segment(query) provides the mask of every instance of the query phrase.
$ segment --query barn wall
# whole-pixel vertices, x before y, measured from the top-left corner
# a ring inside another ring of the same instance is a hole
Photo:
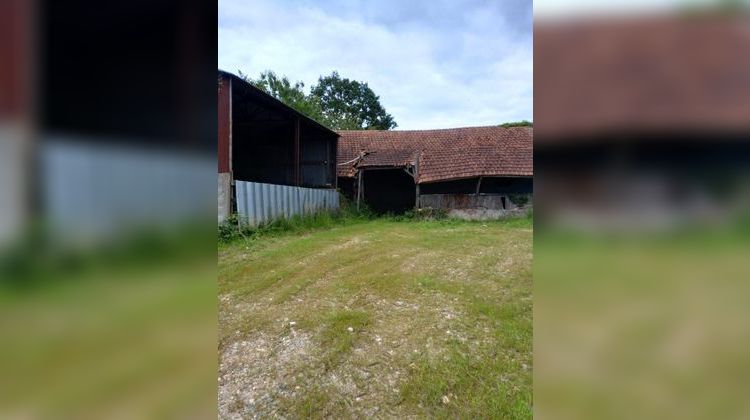
[[[218,98],[218,145],[217,149],[218,155],[218,173],[226,173],[230,172],[230,157],[231,109],[230,101],[231,95],[230,89],[231,80],[226,77],[220,77],[219,82],[217,100]]]
[[[449,216],[467,219],[493,219],[511,215],[522,214],[531,209],[531,197],[527,196],[528,200],[523,207],[519,207],[512,201],[519,196],[513,195],[489,194],[428,194],[420,196],[422,208],[429,208],[446,210]]]
[[[455,209],[477,209],[500,210],[504,210],[507,202],[507,197],[503,195],[485,195],[463,194],[427,194],[419,196],[423,208],[427,207],[450,210]]]
[[[173,226],[196,220],[210,220],[215,211],[212,204],[214,197],[212,168],[217,167],[213,157],[201,155],[177,154],[165,151],[145,150],[136,147],[108,145],[93,146],[87,143],[77,143],[74,138],[44,138],[39,148],[40,166],[45,169],[40,174],[40,200],[52,230],[73,240],[77,237],[94,239],[145,227]]]
[[[244,221],[252,225],[256,225],[281,218],[289,218],[296,215],[310,214],[321,211],[330,210],[335,210],[339,208],[339,193],[333,189],[319,189],[239,181],[235,181],[236,188],[237,212]]]

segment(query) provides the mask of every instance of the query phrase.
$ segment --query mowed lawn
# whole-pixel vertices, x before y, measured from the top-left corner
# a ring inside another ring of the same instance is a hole
[[[372,220],[348,224],[304,234],[292,233],[245,242],[241,240],[219,247],[219,413],[222,418],[264,417],[268,416],[330,418],[372,417],[527,418],[532,417],[532,223],[530,218],[488,222]]]

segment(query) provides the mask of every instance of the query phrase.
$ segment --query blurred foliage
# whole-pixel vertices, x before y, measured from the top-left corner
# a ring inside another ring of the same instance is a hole
[[[746,396],[750,386],[747,374],[750,370],[746,355],[750,348],[746,297],[750,291],[747,276],[750,271],[750,218],[745,216],[719,225],[690,227],[666,232],[594,232],[538,230],[535,239],[534,273],[535,291],[534,317],[535,339],[535,416],[541,418],[745,418],[750,411]]]
[[[213,226],[193,225],[178,228],[145,230],[122,237],[94,243],[73,245],[52,237],[42,228],[37,228],[22,241],[0,255],[0,329],[3,335],[0,360],[0,418],[201,418],[215,416],[216,280],[216,252]]]

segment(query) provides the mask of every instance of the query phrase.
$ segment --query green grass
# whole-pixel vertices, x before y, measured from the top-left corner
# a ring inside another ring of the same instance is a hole
[[[530,418],[532,409],[532,222],[531,217],[487,222],[384,217],[305,231],[295,230],[262,235],[260,239],[237,239],[219,246],[220,354],[225,356],[233,343],[247,342],[274,357],[249,360],[252,378],[265,378],[258,391],[240,401],[220,401],[220,415],[240,411],[245,414],[343,418],[380,416],[391,417],[413,416],[447,418]]]
[[[212,413],[215,372],[215,270],[213,251],[206,252],[206,236],[181,233],[173,238],[163,238],[160,242],[149,237],[84,251],[32,248],[25,244],[1,257],[0,270],[0,327],[3,335],[0,358],[0,418],[108,418],[112,417],[157,418]]]
[[[351,350],[356,339],[371,322],[370,316],[367,312],[346,310],[347,311],[336,311],[327,316],[321,336],[321,346],[327,352],[325,362],[327,367],[333,367],[340,359],[340,358]]]
[[[743,418],[748,411],[746,392],[750,365],[746,356],[750,350],[750,331],[747,327],[747,297],[750,293],[748,278],[750,247],[748,224],[744,222],[709,228],[693,226],[677,232],[597,234],[548,231],[537,236],[535,246],[535,354],[538,367],[544,365],[544,372],[535,383],[535,397],[540,417],[579,418]]]

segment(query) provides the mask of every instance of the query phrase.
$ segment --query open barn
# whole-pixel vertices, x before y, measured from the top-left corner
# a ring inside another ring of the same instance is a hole
[[[397,213],[416,208],[443,209],[458,216],[477,217],[493,217],[530,206],[533,189],[533,127],[515,127],[488,126],[448,129],[400,131],[340,131],[338,165],[339,187],[344,194],[358,203],[365,203],[378,213],[390,212]]]
[[[276,218],[285,217],[338,207],[338,194],[336,190],[336,163],[338,134],[276,99],[239,77],[219,70],[218,87],[218,142],[219,222],[223,221],[232,213],[236,213],[251,223],[260,223]]]

